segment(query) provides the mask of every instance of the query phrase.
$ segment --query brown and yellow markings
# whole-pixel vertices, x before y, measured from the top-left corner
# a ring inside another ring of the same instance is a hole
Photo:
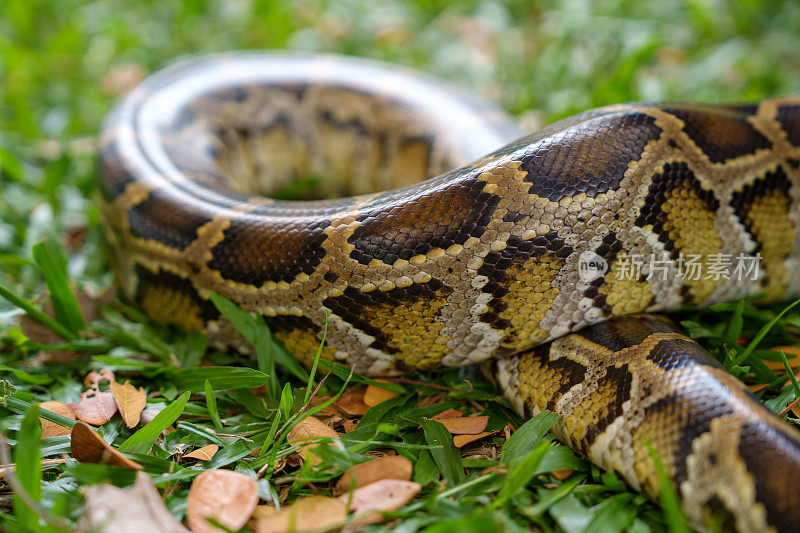
[[[791,184],[782,168],[778,167],[776,171],[768,174],[762,179],[734,193],[731,204],[756,243],[756,251],[762,256],[760,267],[765,269],[765,282],[762,287],[769,298],[783,298],[790,277],[784,262],[794,248],[796,237],[795,217],[790,216],[792,201],[790,194]]]

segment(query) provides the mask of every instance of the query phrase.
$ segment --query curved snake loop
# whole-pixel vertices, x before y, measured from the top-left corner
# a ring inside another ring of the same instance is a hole
[[[624,104],[586,112],[527,135],[499,108],[409,71],[368,61],[310,54],[230,54],[186,61],[149,77],[118,106],[103,129],[100,182],[103,221],[122,291],[157,322],[174,322],[224,345],[240,345],[243,341],[207,299],[211,290],[264,317],[272,331],[301,361],[308,362],[320,340],[321,324],[328,323],[323,357],[338,360],[365,374],[380,375],[491,361],[497,383],[515,407],[527,416],[549,408],[562,416],[555,430],[564,442],[600,466],[617,471],[629,484],[657,498],[659,481],[645,441],[658,453],[692,523],[699,528],[722,509],[726,527],[744,531],[800,531],[800,434],[771,414],[710,356],[663,319],[640,313],[703,306],[759,293],[774,301],[800,295],[800,97],[777,98],[756,105]],[[722,266],[754,263],[760,268],[723,272]]]

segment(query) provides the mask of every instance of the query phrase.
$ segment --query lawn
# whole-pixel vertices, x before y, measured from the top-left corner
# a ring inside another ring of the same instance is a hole
[[[263,509],[314,494],[331,494],[342,472],[378,455],[397,454],[413,463],[412,479],[423,487],[410,502],[369,529],[392,527],[397,531],[508,531],[538,528],[544,531],[660,531],[682,525],[679,513],[661,509],[610,474],[588,464],[544,433],[552,420],[544,416],[526,425],[472,368],[380,384],[323,363],[311,376],[288,357],[254,318],[220,300],[217,305],[260,347],[258,360],[207,349],[204,338],[149,324],[138,311],[111,297],[107,306],[97,300],[113,282],[93,200],[97,133],[104,116],[125,91],[145,75],[181,57],[222,50],[280,48],[326,51],[370,57],[414,67],[498,102],[532,128],[592,107],[634,100],[748,101],[800,91],[800,4],[793,1],[526,1],[360,0],[287,2],[264,0],[123,1],[13,0],[0,4],[0,293],[0,430],[11,448],[21,495],[14,496],[8,481],[0,481],[0,530],[21,531],[68,528],[107,503],[122,505],[133,498],[134,469],[69,459],[70,439],[45,424],[46,438],[40,440],[37,404],[47,401],[78,402],[88,371],[111,370],[121,388],[127,380],[146,391],[146,426],[130,427],[119,413],[96,427],[106,441],[145,469],[170,514],[184,519],[191,482],[207,468],[225,468],[252,477]],[[775,346],[799,353],[800,314],[792,310],[775,320],[782,307],[760,308],[734,303],[699,312],[673,316],[729,369],[754,387],[776,413],[800,395],[800,387],[783,376]],[[286,443],[290,430],[307,425],[311,413],[337,431],[344,447],[322,445],[313,461],[299,446]],[[488,417],[485,437],[457,448],[444,424],[429,418],[448,409]],[[23,314],[38,315],[49,288],[54,311],[49,330]],[[141,394],[130,386],[115,395],[126,417]],[[219,447],[211,459],[186,456],[210,445]],[[107,381],[98,382],[97,396],[106,393]],[[527,474],[506,475],[508,464]],[[49,419],[70,425],[75,423],[49,414]],[[315,508],[301,512],[312,517],[321,512]]]

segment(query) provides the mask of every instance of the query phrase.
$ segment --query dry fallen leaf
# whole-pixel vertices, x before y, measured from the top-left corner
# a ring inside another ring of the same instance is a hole
[[[105,533],[140,533],[150,531],[168,533],[190,533],[187,529],[176,519],[169,512],[149,475],[141,472],[136,475],[135,485],[122,489],[109,484],[89,486],[85,494],[85,509],[82,518],[87,530]]]
[[[412,499],[423,487],[419,484],[411,481],[391,479],[383,479],[357,489],[351,494],[343,494],[338,499],[343,503],[350,502],[350,509],[355,512],[360,513],[367,511],[394,511],[400,508]]]
[[[187,503],[187,521],[193,533],[218,532],[222,530],[208,522],[207,518],[212,518],[220,524],[231,530],[236,531],[243,527],[252,514],[258,502],[258,489],[256,481],[247,475],[229,470],[211,469],[203,472],[195,478],[190,488]]]
[[[465,417],[443,418],[438,419],[451,434],[458,435],[468,434],[469,435],[477,435],[484,431],[488,422],[488,416],[478,416],[474,417]]]
[[[455,409],[450,408],[438,414],[431,417],[432,420],[439,420],[443,419],[452,418],[462,417],[463,413]]]
[[[60,425],[40,417],[41,431],[41,438],[46,438],[60,436],[70,435],[71,429]],[[44,409],[71,419],[76,420],[75,416],[69,406],[59,401],[47,401],[39,404],[39,410]]]
[[[347,415],[354,416],[363,416],[370,407],[364,402],[364,392],[352,391],[348,391],[339,398],[334,404],[338,408]]]
[[[300,453],[304,460],[311,461],[313,466],[322,461],[310,451],[319,445],[315,443],[309,444],[304,443],[309,439],[325,437],[338,439],[339,435],[336,431],[313,416],[309,416],[293,426],[287,437],[287,441],[291,444],[305,444],[301,450]]]
[[[346,419],[343,423],[343,428],[345,432],[345,433],[349,433],[354,430],[355,430],[358,424],[354,421],[349,419]]]
[[[123,385],[116,382],[111,382],[110,389],[117,407],[123,420],[128,428],[133,428],[139,423],[141,413],[146,406],[147,400],[147,394],[143,388],[138,389],[126,381]]]
[[[187,460],[208,461],[212,459],[214,455],[219,449],[218,445],[210,444],[197,449],[190,453],[183,456],[183,460]]]
[[[117,406],[113,395],[110,391],[100,392],[96,389],[89,389],[80,395],[82,401],[75,403],[70,403],[69,407],[77,418],[89,424],[96,425],[101,425],[109,421],[111,417],[117,412]]]
[[[286,509],[274,514],[262,513],[256,520],[255,529],[256,533],[283,533],[290,531],[298,533],[330,527],[345,520],[346,516],[345,504],[337,499],[324,496],[311,496],[298,500]]]
[[[367,406],[372,407],[400,395],[397,392],[373,385],[369,385],[364,395],[363,401]]]
[[[496,432],[483,432],[473,435],[469,434],[457,435],[454,436],[453,441],[455,447],[460,448],[466,445],[481,439],[487,436],[494,434]]]
[[[99,389],[100,384],[105,383],[109,385],[115,381],[115,376],[112,370],[106,369],[100,369],[102,370],[92,371],[87,374],[84,379],[84,386],[90,389]]]
[[[105,442],[101,436],[93,429],[83,422],[77,422],[72,430],[71,437],[71,454],[78,462],[106,464],[123,467],[136,470],[143,470],[142,466],[128,458]]]
[[[780,354],[782,350],[787,357],[790,368],[796,370],[800,368],[800,348],[792,346],[777,346],[769,349]],[[770,361],[764,360],[765,365],[772,370],[786,370],[782,361]]]
[[[410,480],[412,475],[413,466],[410,460],[401,456],[388,456],[379,458],[363,463],[354,466],[345,471],[337,483],[337,489],[343,492],[350,491],[351,480],[355,479],[355,489],[383,479]]]

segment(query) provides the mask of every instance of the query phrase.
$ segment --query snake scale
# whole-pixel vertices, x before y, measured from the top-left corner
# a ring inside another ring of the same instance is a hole
[[[656,450],[694,527],[701,527],[722,512],[725,528],[741,531],[800,531],[800,433],[771,414],[706,352],[665,319],[641,313],[714,304],[758,293],[773,301],[800,295],[800,97],[773,98],[757,105],[625,104],[589,111],[528,134],[496,106],[408,70],[353,58],[296,53],[249,53],[190,59],[157,73],[133,90],[109,117],[101,136],[100,209],[121,290],[156,322],[173,322],[225,346],[243,341],[207,298],[211,290],[264,317],[275,335],[304,363],[314,355],[327,323],[323,357],[340,361],[362,373],[379,376],[481,362],[492,365],[494,379],[518,411],[529,416],[548,408],[563,416],[554,429],[560,439],[601,467],[617,471],[630,485],[657,498],[660,480],[644,442]],[[758,260],[756,272],[720,273],[721,259]],[[302,200],[281,200],[293,187]]]

